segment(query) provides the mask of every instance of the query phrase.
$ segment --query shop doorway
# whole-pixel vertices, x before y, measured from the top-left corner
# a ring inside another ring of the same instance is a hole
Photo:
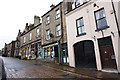
[[[63,64],[69,64],[68,54],[67,49],[67,47],[65,47],[61,49],[62,53],[62,58]]]
[[[59,59],[58,50],[58,46],[54,46],[55,56],[55,63],[59,63]]]
[[[37,59],[38,55],[38,53],[37,55],[38,51],[38,45],[39,44],[35,43],[35,54]]]
[[[95,57],[94,46],[93,41],[87,40],[89,41],[84,41],[76,43],[74,46],[75,60],[76,67],[87,68],[96,68],[96,61]]]
[[[102,68],[105,69],[110,69],[108,68],[113,69],[117,69],[116,63],[116,59],[115,56],[112,42],[111,37],[105,37],[107,38],[98,39],[99,47],[101,58]]]

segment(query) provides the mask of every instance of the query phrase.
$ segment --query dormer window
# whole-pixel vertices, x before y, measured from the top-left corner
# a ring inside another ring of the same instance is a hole
[[[80,5],[80,0],[76,0],[75,5],[75,7],[79,7]]]

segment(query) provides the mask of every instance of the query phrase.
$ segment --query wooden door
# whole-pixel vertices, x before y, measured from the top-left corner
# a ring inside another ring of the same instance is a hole
[[[112,68],[116,69],[116,64],[114,52],[112,45],[102,45],[104,46],[100,46],[101,56],[102,65],[103,69],[108,68]]]

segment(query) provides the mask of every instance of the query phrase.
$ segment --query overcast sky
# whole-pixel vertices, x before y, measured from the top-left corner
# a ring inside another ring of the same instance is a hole
[[[42,16],[45,13],[49,10],[50,10],[50,6],[51,4],[55,4],[55,5],[62,1],[63,0],[1,0],[0,3],[0,48],[1,50],[4,46],[5,42],[8,43],[9,43],[13,40],[15,40],[18,33],[19,28],[22,32],[24,28],[26,24],[27,23],[33,23],[34,19],[34,15]]]

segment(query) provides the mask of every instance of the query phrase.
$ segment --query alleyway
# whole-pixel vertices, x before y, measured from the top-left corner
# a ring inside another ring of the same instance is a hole
[[[109,78],[109,80],[115,80],[120,77],[120,75],[118,74],[105,73],[96,71],[96,70],[91,69],[87,70],[89,69],[72,68],[69,67],[64,65],[60,65],[52,63],[44,63],[43,61],[37,60],[20,60],[15,58],[5,57],[0,57],[3,59],[6,72],[7,76],[7,78],[25,78],[29,79],[33,78],[31,79],[40,78],[63,78],[67,79],[65,78],[74,79],[80,79],[84,80],[82,79],[94,80],[98,80],[102,78],[105,78],[105,80]]]

